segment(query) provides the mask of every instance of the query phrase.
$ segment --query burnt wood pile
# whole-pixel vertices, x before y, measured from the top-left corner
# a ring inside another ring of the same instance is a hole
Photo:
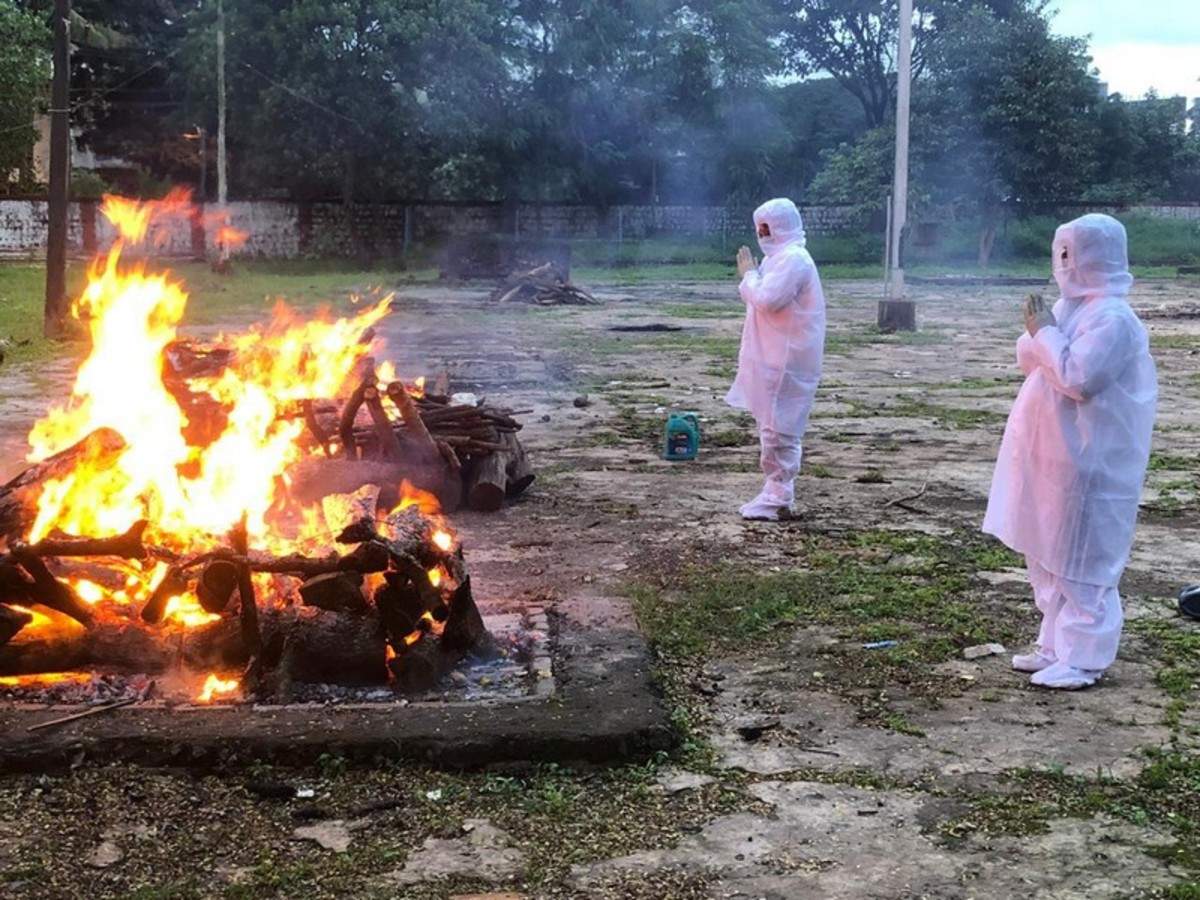
[[[144,543],[145,521],[110,539],[57,538],[29,544],[14,540],[0,557],[0,675],[23,675],[91,668],[159,674],[178,667],[196,670],[242,671],[241,686],[246,697],[287,699],[293,682],[380,686],[391,680],[403,691],[427,690],[467,655],[487,656],[494,649],[474,600],[460,549],[445,533],[439,543],[437,522],[410,505],[379,520],[374,513],[380,492],[366,488],[344,505],[354,512],[336,538],[342,549],[323,556],[271,555],[250,549],[244,527],[235,528],[223,546],[186,556]],[[70,587],[73,574],[103,579],[105,566],[124,560],[168,561],[170,566],[136,615],[94,610]],[[206,611],[220,618],[202,626],[186,629],[170,628],[165,616],[170,597],[193,590]],[[17,638],[32,619],[29,607],[42,606],[74,621],[74,625]],[[255,580],[270,575],[270,596],[262,599]]]
[[[550,262],[534,268],[513,272],[496,287],[488,297],[488,301],[500,303],[520,302],[543,306],[564,305],[593,305],[599,302],[591,293],[569,282]]]

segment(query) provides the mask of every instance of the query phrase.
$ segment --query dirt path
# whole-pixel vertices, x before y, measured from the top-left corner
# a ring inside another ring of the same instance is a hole
[[[873,333],[875,284],[833,282],[825,375],[805,449],[798,521],[782,525],[741,523],[735,509],[759,489],[753,427],[720,401],[732,373],[741,318],[728,284],[656,285],[601,291],[602,307],[541,309],[487,307],[472,290],[411,289],[384,331],[403,373],[450,364],[455,386],[534,410],[525,433],[541,477],[526,501],[496,516],[458,518],[492,594],[587,606],[625,624],[633,608],[662,655],[662,676],[685,740],[674,759],[609,771],[447,774],[413,767],[348,770],[334,757],[317,771],[226,772],[202,777],[88,766],[64,778],[0,780],[0,883],[13,896],[233,897],[368,896],[438,897],[504,888],[525,896],[634,897],[1068,897],[1193,896],[1177,885],[1200,878],[1200,771],[1194,691],[1200,664],[1200,634],[1174,614],[1171,597],[1185,581],[1200,580],[1200,411],[1198,283],[1139,284],[1133,299],[1151,329],[1161,385],[1159,425],[1142,523],[1124,588],[1130,622],[1120,660],[1100,688],[1079,695],[1033,689],[998,656],[966,661],[963,648],[996,640],[1014,649],[1032,637],[1037,621],[1015,558],[978,534],[996,447],[1019,382],[1012,347],[1018,333],[1020,288],[919,289],[921,332],[890,338]],[[304,783],[344,831],[345,853],[303,839],[304,803],[261,800],[246,784],[264,777]],[[658,457],[661,426],[672,409],[696,410],[704,421],[703,455],[694,463],[668,464]],[[24,376],[8,372],[0,382],[6,436],[24,434],[34,403],[9,404]],[[683,329],[649,334],[609,330],[654,322]],[[358,814],[363,801],[400,797],[395,809]],[[119,851],[119,862],[93,858],[107,843]]]

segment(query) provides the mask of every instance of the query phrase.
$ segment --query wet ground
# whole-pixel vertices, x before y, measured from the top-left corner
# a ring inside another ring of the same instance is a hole
[[[1160,410],[1142,522],[1123,588],[1129,622],[1120,659],[1099,687],[1077,695],[1041,692],[1007,667],[1007,654],[964,659],[964,649],[994,641],[1016,650],[1033,636],[1037,622],[1016,558],[978,534],[997,445],[1020,378],[1013,357],[1023,288],[919,286],[921,331],[911,336],[874,333],[875,284],[831,282],[826,372],[806,443],[796,522],[742,523],[735,509],[759,489],[753,427],[721,402],[735,358],[740,311],[727,284],[652,285],[599,291],[600,307],[498,308],[479,302],[480,289],[410,288],[383,332],[403,375],[449,367],[454,386],[523,409],[539,480],[525,500],[495,516],[459,515],[480,592],[521,603],[589,609],[593,627],[627,628],[634,614],[659,653],[660,673],[682,740],[673,756],[609,770],[546,768],[451,774],[415,765],[349,766],[334,753],[318,768],[255,767],[198,775],[93,764],[84,758],[73,774],[0,780],[0,893],[13,896],[439,897],[505,891],[526,897],[1191,897],[1200,867],[1200,771],[1195,686],[1200,670],[1200,633],[1174,612],[1172,598],[1182,584],[1200,579],[1200,282],[1140,283],[1132,300],[1150,328],[1161,384]],[[65,366],[0,374],[4,416],[0,447],[15,447],[47,396],[59,391]],[[703,453],[691,464],[660,460],[661,428],[670,410],[696,411],[703,421]],[[264,780],[313,791],[312,799],[262,790]],[[659,323],[678,331],[611,331]]]

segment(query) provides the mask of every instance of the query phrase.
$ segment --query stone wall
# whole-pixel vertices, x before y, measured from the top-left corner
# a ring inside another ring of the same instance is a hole
[[[241,201],[228,204],[229,223],[248,234],[247,242],[235,254],[270,258],[331,257],[397,258],[411,243],[442,244],[448,239],[476,234],[491,234],[530,238],[634,240],[655,236],[710,237],[745,234],[750,231],[751,210],[692,206],[623,206],[603,208],[577,205],[491,204],[357,205],[350,216],[340,203],[299,204],[271,201]],[[44,256],[47,225],[45,200],[0,200],[0,257],[33,258]],[[215,227],[211,205],[190,219],[177,217],[154,227],[151,238],[159,256],[202,257],[213,251]],[[90,255],[111,243],[115,233],[91,201],[70,204],[69,251],[76,256]],[[801,207],[809,234],[843,233],[857,229],[851,208],[839,206]],[[1200,204],[1133,207],[1122,212],[1200,221]],[[1078,211],[1113,211],[1080,205]]]

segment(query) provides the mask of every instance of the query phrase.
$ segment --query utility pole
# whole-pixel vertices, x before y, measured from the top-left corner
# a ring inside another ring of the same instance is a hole
[[[71,0],[55,0],[53,30],[54,35],[51,116],[48,226],[44,312],[44,335],[49,338],[61,338],[65,332],[67,312],[66,279],[66,240],[68,227],[70,162],[70,46],[69,23],[71,8]]]
[[[913,0],[900,0],[899,37],[897,64],[897,96],[894,179],[891,206],[888,255],[890,274],[886,299],[879,303],[878,324],[881,331],[916,330],[915,302],[907,300],[902,250],[907,218],[909,137],[912,64],[912,32]]]
[[[225,59],[225,25],[223,0],[217,0],[217,33],[216,38],[217,60],[218,114],[217,151],[218,202],[223,208],[227,201],[226,127],[226,82]]]

